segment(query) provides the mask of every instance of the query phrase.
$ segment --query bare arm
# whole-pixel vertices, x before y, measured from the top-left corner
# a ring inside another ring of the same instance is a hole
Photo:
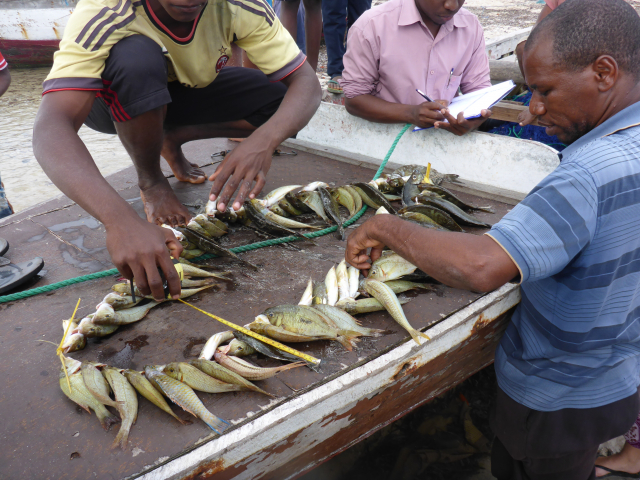
[[[444,120],[444,116],[439,112],[442,108],[442,104],[435,102],[425,102],[419,105],[408,105],[389,102],[372,95],[365,94],[346,99],[345,104],[346,110],[353,115],[371,121],[379,123],[409,123],[424,128],[431,127],[437,120]]]
[[[9,70],[9,68],[6,68],[0,71],[0,97],[7,91],[10,85],[11,81],[11,76]]]
[[[105,225],[107,233],[107,247],[113,262],[123,276],[130,279],[133,275],[142,293],[148,294],[150,289],[156,299],[164,298],[161,280],[156,267],[161,267],[168,281],[172,295],[178,295],[180,291],[180,281],[169,257],[168,246],[176,259],[183,249],[169,230],[151,224],[140,218],[130,206],[109,184],[101,174],[87,149],[77,133],[91,109],[96,92],[86,91],[61,91],[48,93],[43,99],[34,124],[33,147],[35,156],[45,172],[59,189]]]
[[[496,289],[517,276],[519,272],[517,267],[506,252],[490,236],[438,231],[425,228],[392,215],[376,215],[363,224],[349,236],[345,256],[347,261],[357,268],[367,270],[370,266],[368,259],[374,260],[379,257],[383,247],[386,246],[406,259],[434,278],[447,285],[457,288],[480,292],[488,292]],[[371,248],[371,254],[367,255],[367,248]]]
[[[218,207],[223,212],[234,192],[239,189],[233,205],[233,209],[239,209],[247,196],[254,198],[262,189],[266,181],[266,175],[270,167],[273,151],[286,139],[294,135],[307,124],[316,111],[320,103],[322,94],[319,82],[315,73],[306,61],[301,67],[282,80],[288,89],[280,106],[274,115],[229,154],[210,178],[214,183],[211,190],[210,200],[215,200],[219,194]]]

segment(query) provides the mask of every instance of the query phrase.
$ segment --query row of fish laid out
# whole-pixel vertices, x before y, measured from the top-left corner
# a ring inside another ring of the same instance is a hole
[[[64,394],[78,405],[90,413],[94,411],[103,428],[108,431],[113,424],[122,422],[112,447],[126,448],[130,430],[137,417],[138,409],[137,393],[184,425],[191,424],[177,416],[166,401],[165,397],[204,422],[216,433],[221,434],[230,424],[210,412],[196,395],[195,391],[213,394],[241,391],[251,391],[273,397],[273,395],[256,386],[252,381],[265,380],[283,371],[305,365],[299,362],[273,368],[260,368],[242,359],[231,360],[221,352],[217,352],[216,361],[202,358],[188,362],[175,362],[164,365],[147,365],[143,371],[115,368],[102,363],[78,361],[69,357],[64,356],[65,369],[61,368],[59,383]],[[115,407],[120,419],[106,408]]]
[[[385,174],[372,183],[383,193],[388,197],[396,195],[397,200],[401,201],[403,207],[397,211],[384,205],[376,206],[385,208],[380,213],[387,213],[396,214],[407,220],[428,228],[461,232],[462,225],[485,228],[489,229],[490,225],[476,217],[470,212],[479,211],[494,213],[491,207],[476,206],[465,202],[453,193],[439,184],[444,180],[455,181],[456,175],[440,175],[428,166],[412,165],[406,165],[389,174]]]
[[[131,283],[119,283],[112,286],[112,292],[108,293],[96,307],[96,312],[90,314],[69,326],[70,320],[64,320],[62,324],[64,333],[69,327],[69,332],[62,347],[64,354],[84,349],[88,338],[102,337],[114,333],[119,327],[140,321],[148,314],[151,309],[163,303],[154,300],[151,295],[143,295],[133,283],[133,292]],[[184,277],[181,283],[181,293],[180,298],[184,299],[215,286],[218,279],[228,281],[227,272],[217,273],[206,271],[189,263],[182,263]],[[172,301],[170,297],[164,301]]]

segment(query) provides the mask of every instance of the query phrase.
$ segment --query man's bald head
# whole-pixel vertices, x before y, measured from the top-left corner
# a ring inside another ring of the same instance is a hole
[[[525,51],[530,51],[540,40],[549,39],[553,40],[553,61],[559,68],[570,70],[582,70],[593,63],[599,56],[608,55],[615,59],[621,71],[632,74],[636,79],[640,79],[640,17],[630,5],[623,0],[567,0],[544,19],[535,27],[525,45]]]

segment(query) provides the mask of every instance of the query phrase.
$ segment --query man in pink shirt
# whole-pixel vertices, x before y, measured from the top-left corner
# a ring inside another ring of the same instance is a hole
[[[477,18],[462,7],[464,0],[392,0],[385,4],[365,12],[354,24],[349,32],[344,64],[343,78],[340,82],[345,94],[347,111],[356,116],[379,123],[411,123],[424,128],[433,126],[460,135],[477,128],[492,112],[484,110],[482,119],[465,120],[461,113],[456,119],[443,108],[458,94],[458,88],[465,94],[491,85],[488,59],[485,50],[483,31]],[[426,101],[415,90],[419,89],[435,101]]]

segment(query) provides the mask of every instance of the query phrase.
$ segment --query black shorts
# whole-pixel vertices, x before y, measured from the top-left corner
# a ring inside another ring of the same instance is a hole
[[[111,50],[102,74],[103,90],[99,92],[89,115],[85,121],[86,126],[103,133],[116,134],[114,122],[123,122],[153,109],[167,105],[166,126],[196,125],[244,120],[257,127],[266,122],[277,110],[287,90],[285,85],[280,82],[270,82],[264,74],[258,70],[239,67],[223,67],[214,81],[204,88],[187,88],[177,82],[167,82],[167,62],[160,47],[153,41],[141,35],[134,35],[119,41]]]
[[[491,457],[491,473],[499,480],[595,480],[594,462],[600,444],[625,433],[634,424],[640,407],[639,394],[635,393],[627,398],[600,407],[584,409],[564,409],[556,411],[544,412],[533,410],[515,401],[498,388],[498,393],[491,420],[491,427],[496,436],[494,440]]]

